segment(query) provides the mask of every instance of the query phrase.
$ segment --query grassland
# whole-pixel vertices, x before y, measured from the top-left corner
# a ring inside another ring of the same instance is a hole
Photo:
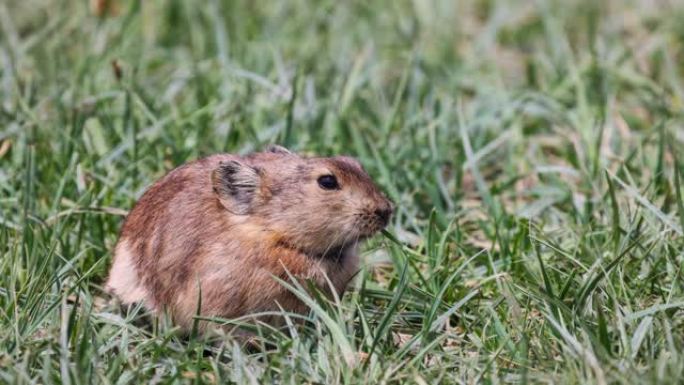
[[[112,1],[98,8],[76,0],[6,0],[0,2],[0,383],[127,384],[158,383],[418,383],[676,384],[684,381],[684,6],[678,1],[331,1]],[[305,153],[356,155],[398,207],[387,232],[368,243],[356,287],[338,301],[316,301],[305,325],[287,332],[262,328],[259,343],[247,350],[231,339],[184,338],[166,321],[151,322],[143,309],[121,310],[101,289],[122,217],[151,182],[181,163],[215,152],[248,152],[276,142]]]

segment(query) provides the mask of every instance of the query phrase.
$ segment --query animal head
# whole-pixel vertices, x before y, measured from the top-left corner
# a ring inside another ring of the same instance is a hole
[[[355,243],[374,234],[386,226],[392,213],[392,204],[378,188],[357,160],[347,156],[325,157],[302,157],[279,146],[271,146],[265,152],[252,154],[246,157],[222,162],[212,173],[212,181],[216,195],[224,208],[232,214],[257,219],[264,229],[277,237],[279,241],[315,254],[323,254]]]

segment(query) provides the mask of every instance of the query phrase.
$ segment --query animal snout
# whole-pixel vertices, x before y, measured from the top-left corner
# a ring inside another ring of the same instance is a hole
[[[374,212],[377,217],[381,223],[383,227],[387,225],[392,214],[393,210],[392,206],[389,204],[387,204],[380,207],[376,208]]]

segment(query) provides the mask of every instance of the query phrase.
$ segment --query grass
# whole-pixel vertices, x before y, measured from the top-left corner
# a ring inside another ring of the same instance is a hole
[[[320,1],[110,1],[112,8],[90,8],[86,1],[10,0],[0,6],[0,383],[44,383],[417,383],[676,384],[684,377],[684,32],[680,2],[616,1]],[[356,155],[398,207],[387,232],[368,243],[358,282],[342,299],[329,301],[304,296],[313,307],[304,325],[285,332],[262,327],[260,340],[249,350],[230,339],[184,338],[164,320],[146,324],[144,309],[120,310],[101,290],[122,217],[151,182],[186,161],[217,152],[246,153],[276,142],[305,153]]]

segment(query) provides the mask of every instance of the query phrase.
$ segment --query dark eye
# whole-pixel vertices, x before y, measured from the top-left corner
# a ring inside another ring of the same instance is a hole
[[[335,176],[333,175],[323,175],[318,178],[318,183],[321,188],[328,190],[338,189],[339,185]]]

